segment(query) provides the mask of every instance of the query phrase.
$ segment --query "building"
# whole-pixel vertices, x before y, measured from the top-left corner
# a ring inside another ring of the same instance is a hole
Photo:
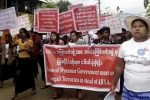
[[[15,6],[17,12],[21,12],[33,14],[34,13],[34,9],[36,9],[37,5],[41,4],[42,2],[38,0],[0,0],[0,7],[1,9],[8,8],[14,6]]]
[[[0,9],[4,9],[6,7],[6,3],[5,0],[0,0]]]

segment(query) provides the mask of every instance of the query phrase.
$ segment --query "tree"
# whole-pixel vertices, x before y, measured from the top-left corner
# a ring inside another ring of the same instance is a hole
[[[68,6],[72,4],[68,1],[66,0],[61,0],[56,3],[56,4],[59,9],[60,14],[62,12],[64,12],[68,10]]]
[[[144,0],[144,6],[146,10],[148,16],[150,16],[150,0]]]
[[[54,2],[50,2],[46,1],[48,2],[46,3],[47,2],[43,3],[36,8],[57,8],[57,6]]]
[[[68,1],[66,0],[61,0],[56,3],[52,2],[52,0],[44,0],[46,1],[37,7],[38,8],[58,8],[60,13],[63,12],[67,11],[68,10],[68,6],[72,4]]]
[[[150,3],[149,3],[146,9],[147,15],[150,16]]]
[[[149,1],[150,0],[144,0],[144,7],[147,8]]]

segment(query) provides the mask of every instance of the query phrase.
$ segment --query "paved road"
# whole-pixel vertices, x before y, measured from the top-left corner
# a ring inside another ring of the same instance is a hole
[[[38,77],[36,81],[37,94],[33,96],[31,96],[31,90],[28,90],[20,94],[19,95],[17,99],[18,100],[54,100],[51,98],[53,91],[51,88],[41,89],[39,88],[42,87],[43,83],[41,79],[40,80],[40,75],[38,75]],[[0,100],[10,100],[10,97],[13,95],[14,91],[14,87],[13,80],[11,79],[4,82],[4,87],[2,88],[0,88]],[[63,96],[60,98],[56,100],[78,100],[75,96],[76,90],[74,89],[64,89]],[[99,98],[99,94],[98,92],[86,91],[85,90],[83,91],[84,97],[85,99],[83,100],[100,100]],[[116,99],[119,100],[121,99]]]
[[[54,100],[51,97],[51,96],[53,92],[54,91],[50,88],[44,89],[40,89],[41,86],[42,88],[43,83],[38,75],[38,78],[36,82],[37,92],[37,94],[33,96],[31,96],[31,90],[28,90],[22,93],[18,96],[17,100]],[[8,80],[4,82],[4,87],[2,88],[0,88],[0,100],[9,100],[12,95],[13,95],[14,89],[14,85],[12,79]],[[76,91],[73,89],[64,89],[64,95],[59,99],[56,100],[77,100],[77,98],[75,96]],[[98,94],[100,93],[96,92],[88,91],[84,91],[84,94],[85,100],[98,100],[99,95]]]

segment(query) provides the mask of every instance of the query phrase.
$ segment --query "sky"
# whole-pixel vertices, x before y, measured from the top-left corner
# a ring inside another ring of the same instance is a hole
[[[137,14],[145,13],[146,12],[144,8],[144,3],[143,5],[144,0],[99,0],[101,1],[101,5],[100,9],[101,7],[101,11],[102,13],[106,12],[104,13],[110,12],[108,13],[112,12],[114,13],[118,11],[116,9],[118,5],[120,9],[120,11],[123,11],[124,13]],[[83,3],[84,5],[97,4],[98,2],[98,0],[68,0],[73,4]]]
[[[100,9],[101,7],[101,11],[102,15],[104,13],[117,13],[117,9],[116,11],[117,6],[119,6],[121,12],[122,10],[124,14],[125,13],[134,14],[140,15],[144,15],[146,11],[145,12],[144,5],[144,0],[100,0],[101,4]],[[76,4],[80,4],[82,3],[84,5],[90,5],[97,4],[98,6],[98,0],[67,0],[70,2],[75,5]],[[54,1],[60,1],[58,0],[51,0]],[[43,1],[45,0],[41,0]]]

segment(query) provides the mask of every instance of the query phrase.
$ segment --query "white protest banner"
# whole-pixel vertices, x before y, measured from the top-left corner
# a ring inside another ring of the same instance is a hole
[[[61,34],[65,34],[69,33],[74,30],[75,30],[74,22],[73,17],[72,11],[65,11],[67,12],[60,13],[59,16],[59,20],[60,26],[59,24],[60,29],[59,29]]]
[[[99,27],[99,19],[97,11],[97,9],[96,5],[89,5],[91,6],[86,6],[80,7],[73,9],[74,18],[75,22],[75,29],[78,31],[89,30],[94,29],[98,29]]]
[[[130,15],[132,14],[123,13],[119,13],[118,15],[121,23],[121,27],[127,29],[124,23],[125,16],[126,17]]]
[[[16,12],[14,7],[9,8],[0,10],[0,30],[2,30],[9,29],[17,27],[17,21]]]
[[[38,25],[38,28],[37,29],[39,33],[49,33],[53,31],[58,32],[59,32],[59,10],[57,9],[50,9],[46,8],[48,9],[38,9],[37,12],[38,14],[37,15],[38,23],[37,21]]]
[[[28,31],[31,30],[30,22],[29,19],[28,15],[21,15],[23,16],[19,16],[17,19],[18,25],[18,27],[11,29],[10,28],[11,35],[13,35],[18,34],[20,29],[22,28],[26,28]]]
[[[108,19],[108,26],[110,27],[111,33],[112,34],[118,33],[122,33],[122,28],[120,20],[118,15],[111,15],[113,16],[109,16]]]
[[[75,8],[83,6],[83,4],[79,4],[75,5],[70,5],[68,6],[68,10],[73,10]]]
[[[100,28],[104,27],[105,25],[105,27],[108,26],[108,18],[107,20],[108,16],[100,16],[99,20]]]

